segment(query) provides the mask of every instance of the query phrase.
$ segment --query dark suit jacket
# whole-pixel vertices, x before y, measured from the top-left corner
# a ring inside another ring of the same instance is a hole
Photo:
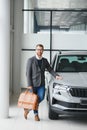
[[[38,62],[36,58],[36,56],[32,56],[34,57],[29,58],[27,63],[26,72],[27,79],[28,85],[29,86],[37,87],[41,85],[42,82],[42,85],[45,85],[45,75],[44,74],[46,68],[55,78],[57,74],[55,73],[48,62],[46,58],[42,58],[42,65],[40,70],[38,63]]]

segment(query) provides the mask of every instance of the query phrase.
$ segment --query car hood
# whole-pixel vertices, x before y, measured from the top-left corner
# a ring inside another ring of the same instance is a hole
[[[57,73],[63,77],[63,79],[61,80],[56,80],[57,83],[58,81],[58,83],[70,86],[74,86],[83,87],[87,87],[87,72],[80,72],[76,73]]]

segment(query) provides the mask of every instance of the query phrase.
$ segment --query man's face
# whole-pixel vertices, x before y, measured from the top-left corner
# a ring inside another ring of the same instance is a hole
[[[39,46],[37,46],[36,49],[36,53],[38,57],[41,57],[43,53],[43,48]]]

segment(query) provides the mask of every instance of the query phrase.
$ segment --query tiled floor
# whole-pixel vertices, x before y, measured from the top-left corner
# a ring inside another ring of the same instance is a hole
[[[12,100],[9,110],[9,118],[7,119],[0,119],[0,129],[3,130],[8,130],[6,129],[11,130],[58,130],[56,129],[61,130],[59,129],[64,130],[87,130],[87,118],[83,118],[67,117],[62,117],[58,120],[49,120],[48,117],[48,112],[46,100],[44,100],[40,106],[40,112],[39,114],[41,121],[39,122],[34,121],[34,116],[32,111],[29,113],[28,118],[27,120],[24,119],[23,114],[23,109],[17,107],[17,98],[13,98],[15,97],[13,95]]]

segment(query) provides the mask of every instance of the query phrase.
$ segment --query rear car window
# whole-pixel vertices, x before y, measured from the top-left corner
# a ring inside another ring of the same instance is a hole
[[[87,72],[87,55],[67,55],[69,56],[65,55],[63,56],[59,56],[56,63],[57,63],[56,66],[56,71],[59,72]]]

